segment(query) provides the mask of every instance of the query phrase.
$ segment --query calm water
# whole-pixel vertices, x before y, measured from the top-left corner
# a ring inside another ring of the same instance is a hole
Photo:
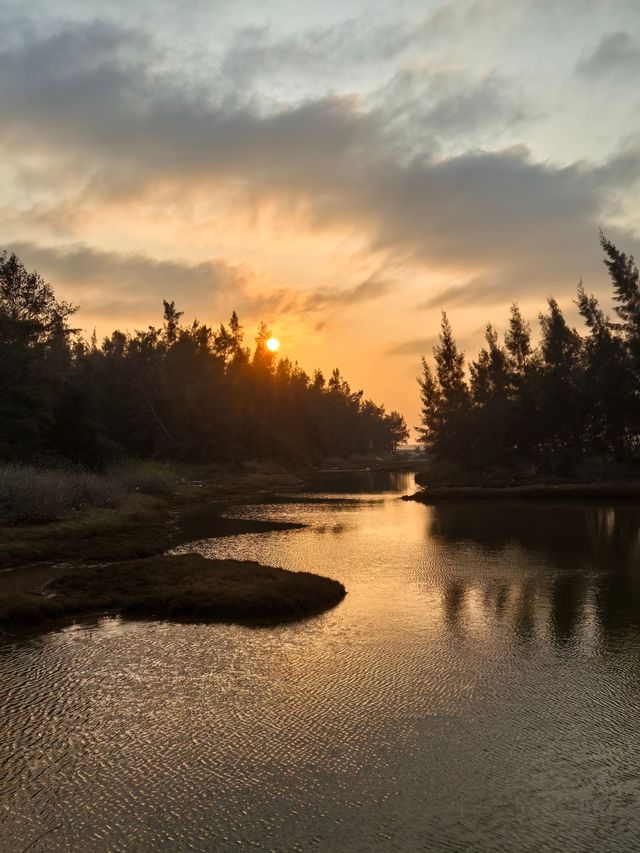
[[[205,555],[252,558],[293,569],[312,569],[344,580],[349,595],[335,610],[302,624],[265,629],[102,620],[29,639],[6,638],[0,646],[0,849],[50,851],[186,850],[369,851],[635,851],[640,849],[640,507],[520,504],[426,506],[398,501],[396,494],[411,488],[410,478],[361,476],[340,501],[240,508],[235,515],[305,522],[309,528],[200,540],[193,547]],[[318,486],[332,493],[349,487],[343,478],[331,478]]]

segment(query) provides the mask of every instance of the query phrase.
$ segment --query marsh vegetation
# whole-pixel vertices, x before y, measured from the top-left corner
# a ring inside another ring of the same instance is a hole
[[[31,592],[0,599],[0,624],[35,624],[50,620],[74,619],[97,613],[116,613],[124,616],[147,617],[182,621],[241,622],[282,621],[318,613],[340,602],[346,593],[343,585],[337,581],[307,572],[292,572],[251,561],[225,560],[209,560],[195,554],[183,554],[129,561],[73,571],[51,581],[42,595]]]

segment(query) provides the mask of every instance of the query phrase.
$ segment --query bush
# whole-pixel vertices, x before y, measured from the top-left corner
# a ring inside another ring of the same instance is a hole
[[[0,523],[31,523],[55,521],[69,511],[95,507],[108,507],[116,505],[125,492],[115,479],[86,472],[50,469],[42,470],[27,465],[9,464],[0,467]]]

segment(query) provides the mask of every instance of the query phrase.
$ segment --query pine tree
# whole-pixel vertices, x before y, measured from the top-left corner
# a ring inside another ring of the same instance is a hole
[[[163,299],[163,322],[164,336],[166,343],[170,346],[174,344],[176,340],[181,319],[183,312],[177,311],[174,301],[169,302]]]
[[[529,324],[523,318],[517,303],[512,303],[509,321],[509,327],[505,335],[505,347],[508,354],[512,376],[519,378],[523,376],[526,366],[531,355],[531,333]]]

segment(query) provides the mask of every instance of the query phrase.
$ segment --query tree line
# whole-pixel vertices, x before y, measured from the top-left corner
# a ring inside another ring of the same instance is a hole
[[[88,341],[70,324],[78,308],[57,299],[51,287],[37,272],[29,271],[14,254],[0,253],[0,458],[7,460],[43,460],[62,457],[95,468],[120,455],[200,461],[274,458],[304,462],[328,457],[387,452],[409,437],[404,418],[365,398],[362,391],[354,391],[337,368],[327,380],[319,369],[311,376],[287,358],[279,358],[265,346],[271,332],[262,322],[252,349],[245,344],[244,331],[234,311],[228,324],[214,328],[197,320],[186,325],[174,302],[164,301],[163,325],[130,334],[116,330],[99,345],[94,334]]]
[[[534,347],[530,327],[514,302],[502,343],[491,323],[486,327],[485,344],[465,371],[465,356],[457,347],[447,315],[443,313],[439,341],[434,350],[434,370],[423,357],[420,384],[421,422],[418,430],[422,442],[435,458],[456,462],[468,469],[490,466],[524,468],[560,474],[571,474],[591,460],[628,466],[637,462],[640,449],[640,276],[634,257],[623,253],[601,233],[600,241],[613,290],[614,320],[607,316],[594,295],[588,295],[580,281],[577,291],[576,305],[585,325],[583,334],[569,326],[556,300],[549,297],[545,313],[539,313],[540,339]]]

